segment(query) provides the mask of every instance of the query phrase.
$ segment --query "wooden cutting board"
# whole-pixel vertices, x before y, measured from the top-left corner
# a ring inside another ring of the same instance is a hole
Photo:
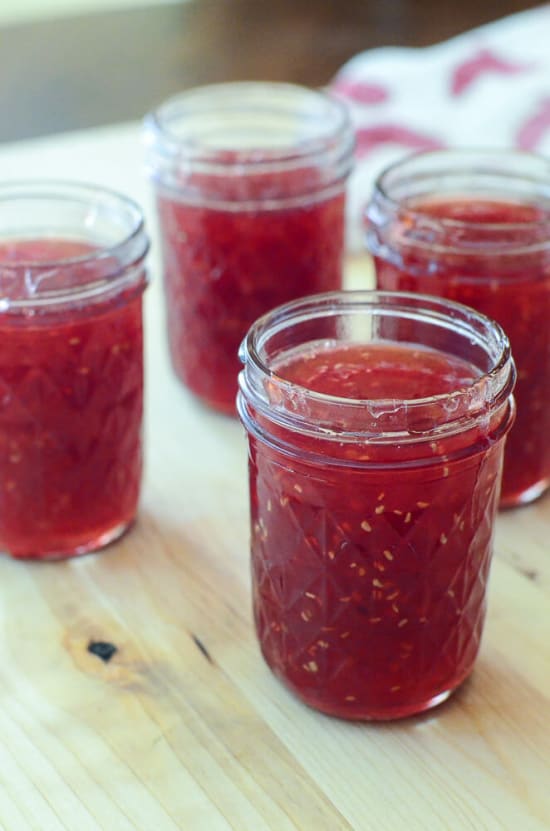
[[[240,424],[199,407],[171,376],[166,351],[159,280],[147,295],[147,463],[139,521],[127,537],[101,554],[53,564],[24,564],[0,557],[0,830],[7,831],[297,831],[542,831],[550,826],[550,498],[499,517],[487,625],[480,657],[472,677],[448,703],[424,716],[393,724],[348,724],[306,710],[273,678],[261,660],[251,625],[248,560],[246,445]],[[124,144],[111,145],[106,134],[85,147],[91,158],[110,159],[116,184],[115,159],[123,157]],[[69,155],[57,144],[53,168],[83,163],[73,139]],[[108,663],[88,650],[91,641],[112,643],[117,650]],[[43,145],[20,158],[32,169],[49,157]],[[12,157],[8,154],[0,157],[0,172]],[[351,278],[365,275],[359,262]]]

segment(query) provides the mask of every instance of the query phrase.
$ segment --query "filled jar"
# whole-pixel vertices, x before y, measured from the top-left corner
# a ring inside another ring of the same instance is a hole
[[[177,376],[201,401],[225,413],[234,413],[239,367],[238,346],[254,319],[277,305],[300,296],[340,288],[342,278],[345,184],[352,163],[353,133],[344,106],[323,93],[292,85],[259,82],[222,84],[191,90],[169,100],[146,119],[145,137],[149,170],[154,184],[162,248],[168,334],[172,363]]]
[[[550,165],[546,159],[518,152],[441,151],[414,155],[387,169],[378,180],[367,213],[367,245],[375,260],[377,286],[382,289],[412,291],[444,296],[469,305],[498,321],[509,337],[518,373],[516,391],[517,419],[506,444],[501,506],[510,507],[534,500],[550,486]]]
[[[239,413],[248,433],[251,522],[252,589],[255,624],[262,653],[269,667],[304,703],[332,715],[350,719],[393,719],[423,711],[445,700],[470,673],[479,649],[485,614],[494,520],[499,497],[504,441],[515,414],[511,393],[516,376],[507,339],[499,325],[470,309],[448,301],[414,294],[383,292],[339,292],[299,300],[272,311],[253,325],[240,351],[245,366],[240,376]]]
[[[100,548],[120,536],[134,520],[139,495],[142,463],[143,363],[142,326],[142,294],[147,282],[144,263],[148,242],[139,208],[128,198],[93,186],[33,182],[0,186],[0,491],[0,550],[18,558],[50,559],[75,555]]]

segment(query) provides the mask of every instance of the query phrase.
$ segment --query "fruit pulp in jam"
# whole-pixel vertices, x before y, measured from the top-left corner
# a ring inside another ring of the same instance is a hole
[[[516,419],[506,443],[501,502],[504,508],[534,499],[547,488],[550,480],[550,212],[534,205],[478,199],[438,199],[414,201],[409,206],[422,215],[449,222],[441,244],[455,245],[452,253],[424,247],[407,246],[405,233],[402,243],[395,243],[396,260],[391,262],[381,257],[376,258],[377,287],[381,289],[418,292],[446,297],[474,308],[500,323],[509,338],[518,373],[514,395],[517,403]],[[500,253],[493,248],[487,250],[487,231],[481,227],[501,226],[496,231],[504,242]],[[476,225],[480,226],[478,233],[479,252],[465,254],[459,247],[467,243],[471,246],[476,243]],[[533,246],[521,253],[513,253],[513,243]],[[526,239],[527,229],[532,228],[532,239]],[[396,239],[402,233],[398,221]],[[452,223],[468,223],[463,227]]]
[[[333,715],[354,719],[394,719],[427,709],[447,697],[470,673],[479,647],[485,612],[485,598],[492,546],[492,526],[498,500],[503,441],[475,426],[446,438],[428,437],[419,444],[375,443],[359,439],[352,444],[335,442],[323,460],[316,438],[294,435],[291,452],[251,436],[250,453],[253,597],[255,621],[263,655],[271,669],[307,704]],[[278,375],[309,390],[344,398],[405,400],[443,394],[470,386],[479,373],[469,364],[438,351],[400,344],[372,343],[365,345],[327,345],[302,352],[274,369]]]
[[[0,549],[16,557],[40,559],[68,556],[100,547],[123,532],[135,516],[142,466],[141,428],[143,395],[141,290],[128,292],[64,306],[58,303],[15,308],[7,300],[0,314],[0,505]],[[31,297],[22,262],[32,262],[38,299],[43,287],[66,289],[68,279],[75,285],[102,276],[109,266],[105,259],[94,262],[92,245],[65,239],[38,239],[0,242],[0,275],[10,301]],[[64,261],[57,271],[51,261]],[[76,258],[71,266],[66,259]]]
[[[169,191],[161,191],[157,201],[163,251],[168,333],[172,363],[177,375],[193,393],[215,409],[234,415],[239,365],[238,347],[249,327],[256,319],[274,307],[298,297],[340,288],[342,276],[344,189],[335,195],[319,198],[301,191],[308,183],[299,176],[271,176],[226,183],[220,195],[218,184],[215,202],[177,196]],[[202,180],[196,186],[202,194],[208,188]],[[285,206],[279,204],[287,193],[291,198]],[[315,187],[315,179],[308,186]]]

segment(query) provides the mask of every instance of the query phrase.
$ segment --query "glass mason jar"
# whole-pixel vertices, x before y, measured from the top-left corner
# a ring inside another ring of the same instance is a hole
[[[49,559],[67,557],[100,548],[120,536],[133,520],[139,495],[142,460],[143,360],[142,353],[142,296],[147,280],[143,261],[149,246],[140,209],[127,198],[96,187],[55,182],[5,184],[0,189],[0,442],[0,550],[18,558]]]
[[[445,700],[472,670],[481,639],[504,444],[514,413],[511,391],[516,377],[507,339],[499,325],[461,304],[415,294],[384,292],[337,292],[295,301],[270,312],[253,325],[240,351],[245,366],[240,376],[239,413],[248,433],[251,516],[251,544],[254,616],[260,645],[267,664],[303,702],[326,713],[349,719],[392,719],[423,711]]]
[[[169,100],[146,119],[145,135],[148,163],[155,190],[163,254],[168,333],[173,367],[183,383],[207,405],[234,415],[239,367],[238,346],[254,320],[274,306],[303,295],[341,288],[342,275],[345,183],[351,167],[354,142],[353,133],[344,105],[323,93],[292,85],[269,83],[230,83],[194,89]]]
[[[443,296],[467,304],[501,323],[510,340],[518,374],[516,392],[517,418],[506,445],[501,504],[505,508],[532,501],[550,486],[550,166],[547,159],[514,151],[444,151],[414,155],[387,169],[378,179],[367,213],[367,245],[375,260],[377,288],[420,292]]]

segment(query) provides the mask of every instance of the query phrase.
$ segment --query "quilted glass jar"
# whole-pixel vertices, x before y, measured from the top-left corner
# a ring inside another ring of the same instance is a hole
[[[323,93],[294,85],[256,82],[219,84],[187,91],[166,102],[146,120],[147,159],[155,191],[162,248],[168,336],[173,367],[180,380],[203,402],[223,412],[234,415],[239,367],[238,345],[255,319],[275,306],[300,296],[341,288],[342,279],[345,185],[352,161],[354,137],[345,106]]]
[[[125,197],[92,186],[31,182],[0,187],[0,490],[0,550],[19,558],[50,559],[71,556],[100,548],[120,536],[133,521],[138,500],[142,463],[143,361],[142,326],[142,294],[147,282],[144,260],[149,245],[139,207]]]
[[[498,505],[504,441],[515,414],[511,392],[516,377],[507,339],[499,326],[478,313],[449,301],[404,293],[346,292],[307,298],[278,308],[254,323],[240,351],[244,366],[240,376],[239,413],[248,432],[254,617],[265,662],[304,702],[329,714],[351,719],[391,719],[422,711],[446,699],[471,671],[479,649],[484,619],[495,513]]]
[[[367,213],[367,244],[375,259],[377,287],[383,290],[417,291],[445,297],[469,305],[499,322],[509,337],[518,373],[516,389],[517,417],[506,444],[501,501],[502,508],[532,502],[550,486],[550,166],[546,158],[515,151],[463,151],[419,153],[393,165],[379,177]]]

